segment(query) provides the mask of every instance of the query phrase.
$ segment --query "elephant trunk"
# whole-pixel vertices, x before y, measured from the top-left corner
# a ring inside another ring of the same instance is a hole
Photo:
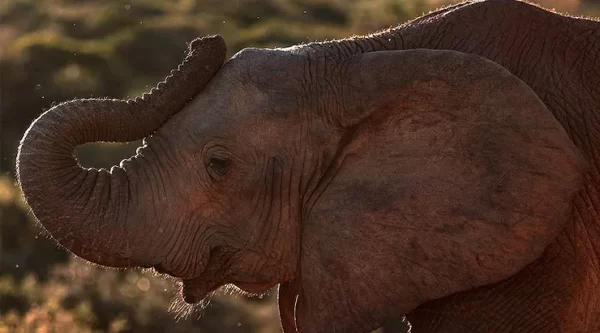
[[[148,93],[134,100],[92,99],[75,100],[57,105],[38,117],[25,133],[20,145],[17,158],[18,180],[25,197],[35,216],[49,233],[62,245],[80,257],[102,265],[117,267],[153,265],[151,254],[145,253],[153,246],[137,242],[152,238],[139,233],[148,229],[140,225],[144,223],[137,203],[144,201],[135,197],[138,186],[131,184],[129,162],[108,171],[104,169],[85,169],[79,165],[74,155],[74,150],[78,145],[99,141],[122,142],[138,140],[151,135],[203,89],[220,68],[225,59],[226,49],[223,39],[219,36],[197,39],[189,45],[187,56],[181,65],[164,81]],[[135,164],[137,169],[149,167],[140,158]]]

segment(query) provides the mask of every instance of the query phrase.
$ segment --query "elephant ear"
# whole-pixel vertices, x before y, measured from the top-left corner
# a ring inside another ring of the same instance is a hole
[[[369,331],[382,325],[386,319],[401,316],[426,301],[498,281],[511,276],[539,257],[571,217],[572,200],[582,185],[586,163],[558,121],[526,84],[498,64],[477,56],[450,51],[410,50],[377,52],[355,56],[343,62],[346,70],[339,80],[339,90],[344,97],[337,122],[346,134],[337,149],[336,158],[315,194],[302,234],[302,275],[296,313],[299,332],[342,332]]]

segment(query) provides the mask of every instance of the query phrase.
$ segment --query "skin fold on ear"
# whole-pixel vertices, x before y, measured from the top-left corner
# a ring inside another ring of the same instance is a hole
[[[344,140],[332,169],[337,171],[317,189],[318,198],[303,224],[301,266],[301,285],[296,306],[296,322],[299,332],[367,332],[380,326],[389,318],[400,317],[426,301],[508,278],[540,256],[546,246],[555,238],[571,214],[573,198],[581,187],[587,164],[562,127],[530,87],[498,64],[477,56],[452,51],[408,50],[376,52],[353,56],[339,78],[342,110],[335,111],[350,140]]]

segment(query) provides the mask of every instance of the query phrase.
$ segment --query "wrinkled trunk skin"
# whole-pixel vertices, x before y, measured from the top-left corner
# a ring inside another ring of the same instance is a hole
[[[600,63],[596,59],[600,54],[600,23],[559,16],[519,1],[494,0],[481,2],[459,4],[431,14],[395,29],[365,38],[351,39],[338,43],[324,43],[318,47],[331,54],[333,49],[345,55],[374,51],[424,48],[453,50],[480,55],[498,63],[527,83],[538,95],[566,130],[572,140],[592,165],[599,165],[600,141],[597,136],[598,126],[596,113],[600,110]],[[495,285],[478,288],[426,303],[407,315],[415,333],[434,332],[600,332],[600,297],[596,281],[600,273],[597,262],[600,237],[600,212],[595,208],[600,206],[600,173],[595,166],[586,177],[584,188],[575,199],[573,217],[556,241],[549,246],[542,257],[511,278]]]
[[[161,244],[144,232],[151,226],[157,230],[157,216],[152,216],[147,203],[159,194],[152,191],[152,183],[158,181],[147,176],[157,174],[160,157],[141,148],[135,158],[122,162],[120,166],[108,170],[84,169],[78,164],[73,152],[78,145],[98,141],[124,142],[138,140],[150,135],[201,91],[222,65],[225,55],[225,47],[223,39],[217,36],[194,40],[190,45],[187,57],[177,70],[172,71],[171,75],[148,94],[134,100],[87,99],[62,103],[47,111],[34,121],[22,139],[17,158],[18,179],[23,193],[35,216],[49,233],[63,246],[77,255],[90,261],[103,265],[117,267],[156,265],[159,255],[155,249]],[[165,232],[160,238],[169,239],[169,235]]]

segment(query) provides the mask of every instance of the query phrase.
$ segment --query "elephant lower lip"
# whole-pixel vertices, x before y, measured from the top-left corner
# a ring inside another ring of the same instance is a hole
[[[168,272],[163,268],[161,264],[157,264],[159,265],[154,265],[153,267],[156,272],[160,274],[168,274]]]
[[[192,295],[188,293],[183,293],[182,295],[185,302],[189,304],[193,304],[197,303],[202,299],[200,299],[194,295]]]
[[[200,293],[194,290],[186,290],[186,288],[183,289],[182,294],[181,292],[184,301],[189,304],[195,304],[200,302],[206,298],[208,297],[209,293]]]
[[[262,294],[266,292],[271,288],[277,284],[278,283],[251,283],[237,282],[233,284],[245,292],[252,294]]]
[[[210,287],[200,282],[187,280],[188,281],[182,281],[182,285],[181,294],[185,302],[189,304],[194,304],[200,302],[209,297],[211,293],[219,287],[218,285]]]
[[[181,294],[184,301],[189,304],[195,304],[201,302],[205,299],[210,296],[212,292],[218,289],[223,284],[210,287],[196,281],[188,280],[186,281],[182,281],[181,290]],[[253,283],[235,282],[234,285],[243,291],[249,294],[255,294],[257,295],[266,293],[271,288],[278,283]]]

